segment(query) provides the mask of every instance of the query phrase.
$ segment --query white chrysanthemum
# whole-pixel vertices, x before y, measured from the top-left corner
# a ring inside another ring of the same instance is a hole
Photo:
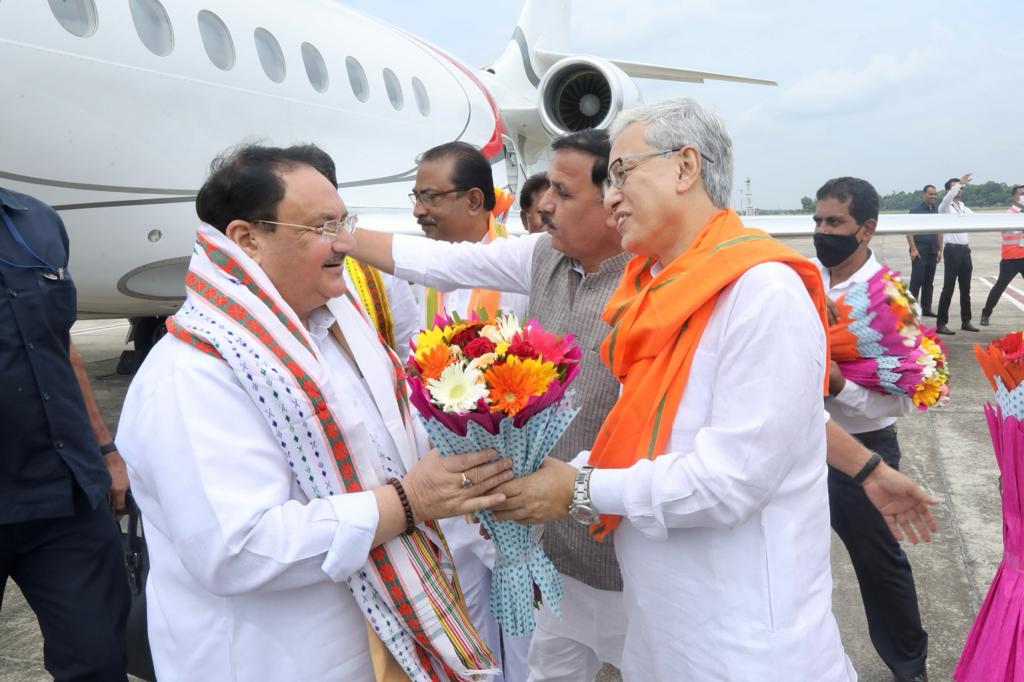
[[[492,323],[484,326],[480,330],[480,336],[489,340],[496,345],[504,340],[501,335],[501,334],[496,325]]]
[[[495,321],[501,340],[511,342],[513,337],[522,330],[519,321],[514,313],[508,312],[498,316]]]
[[[487,396],[488,392],[480,371],[472,367],[463,367],[457,363],[445,368],[438,379],[432,379],[427,382],[427,387],[432,399],[446,412],[451,413],[471,411],[475,408],[478,400]]]

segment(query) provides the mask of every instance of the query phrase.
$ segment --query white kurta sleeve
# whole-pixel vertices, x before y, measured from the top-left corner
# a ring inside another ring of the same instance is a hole
[[[852,381],[847,380],[843,389],[831,399],[862,417],[869,419],[880,419],[888,417],[899,417],[911,414],[913,410],[913,402],[908,396],[902,395],[898,396],[883,393],[866,388]]]
[[[495,239],[489,244],[467,242],[451,243],[406,235],[395,235],[391,253],[395,264],[395,276],[443,291],[468,288],[481,288],[514,293],[528,294],[531,282],[533,253],[541,234]]]
[[[397,354],[399,359],[404,366],[408,359],[410,352],[409,343],[421,327],[421,315],[418,303],[410,285],[406,282],[382,272],[391,310]]]
[[[768,264],[750,269],[731,289],[726,289],[712,316],[726,315],[720,338],[707,341],[709,346],[718,346],[707,381],[699,385],[689,384],[686,390],[710,394],[707,422],[694,433],[692,450],[668,452],[651,460],[642,460],[627,469],[597,469],[590,480],[591,499],[600,512],[626,516],[634,527],[651,538],[664,538],[669,528],[737,526],[765,505],[801,458],[819,457],[824,468],[824,452],[809,452],[808,435],[822,428],[822,400],[825,348],[824,329],[799,277],[787,266]],[[684,427],[691,415],[681,408],[674,417],[673,435]],[[697,352],[706,344],[702,339]]]
[[[133,487],[140,487],[139,501],[149,525],[156,524],[159,531],[173,542],[178,558],[193,578],[213,594],[228,596],[259,590],[290,589],[329,580],[342,581],[366,562],[380,515],[372,491],[307,501],[294,500],[293,475],[266,421],[223,361],[192,352],[161,368],[162,376],[141,375],[136,379],[149,382],[135,397],[128,395],[117,438],[126,455]],[[170,337],[163,343],[183,343]]]

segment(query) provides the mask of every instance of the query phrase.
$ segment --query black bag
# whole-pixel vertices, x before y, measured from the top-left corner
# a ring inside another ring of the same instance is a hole
[[[126,496],[126,503],[128,518],[127,532],[122,532],[122,540],[131,597],[131,604],[126,629],[127,672],[136,677],[153,682],[156,680],[148,639],[146,615],[146,599],[145,586],[149,568],[148,554],[142,525],[141,512],[129,491]]]

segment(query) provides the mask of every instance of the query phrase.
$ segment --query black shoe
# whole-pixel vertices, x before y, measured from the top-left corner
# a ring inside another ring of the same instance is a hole
[[[944,325],[939,325],[936,330],[937,334],[950,335],[955,335],[955,332],[951,330],[948,326]]]
[[[965,331],[975,332],[979,332],[979,329],[968,322],[963,324],[961,328]]]
[[[983,326],[989,326],[990,324],[990,319],[989,315],[987,315],[983,314],[980,319],[980,325]]]
[[[912,677],[907,678],[896,676],[893,677],[894,682],[928,682],[927,672],[923,672],[919,674]]]
[[[931,310],[925,310],[922,315],[925,317],[937,317],[937,313]]]

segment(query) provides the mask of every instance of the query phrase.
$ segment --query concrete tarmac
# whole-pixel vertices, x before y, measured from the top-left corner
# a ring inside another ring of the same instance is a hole
[[[898,425],[905,472],[932,492],[939,502],[934,512],[941,529],[931,543],[906,547],[913,566],[924,624],[929,634],[929,673],[932,680],[950,680],[968,631],[1001,558],[1001,516],[996,467],[981,405],[991,399],[991,390],[972,355],[973,343],[985,342],[1024,325],[1024,310],[1010,298],[1015,294],[1009,289],[995,310],[992,325],[975,334],[959,330],[959,295],[954,296],[950,315],[956,336],[941,338],[946,345],[952,377],[952,400],[947,407],[902,418]],[[834,537],[832,552],[835,610],[845,647],[862,681],[879,682],[893,679],[870,643],[857,583],[844,548]],[[90,321],[77,324],[72,334],[86,361],[94,390],[108,423],[114,427],[130,378],[117,375],[115,370],[127,329],[123,321]],[[13,583],[8,583],[0,615],[0,682],[33,682],[50,679],[43,667],[41,638],[34,616]],[[980,279],[998,273],[999,238],[996,234],[971,235],[974,276],[971,289],[975,325],[990,287]],[[887,236],[873,240],[876,256],[909,278],[910,267],[905,237]],[[620,679],[615,671],[606,667],[597,678],[603,682]],[[813,254],[809,239],[790,242],[805,254]],[[939,265],[933,305],[937,307],[943,271]],[[1017,281],[1017,296],[1024,301],[1024,283]]]

